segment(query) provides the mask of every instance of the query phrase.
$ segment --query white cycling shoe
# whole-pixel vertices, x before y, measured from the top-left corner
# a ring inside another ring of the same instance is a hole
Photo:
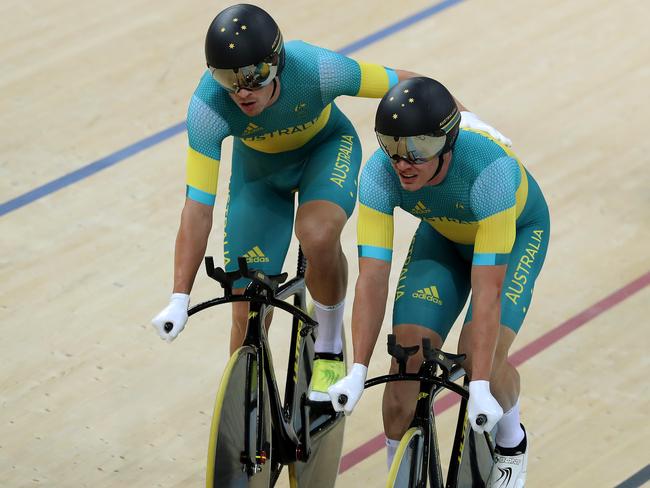
[[[524,429],[525,436],[520,445],[514,448],[502,448],[496,445],[494,463],[487,486],[490,488],[523,488],[525,485],[527,471],[528,443],[527,436]]]

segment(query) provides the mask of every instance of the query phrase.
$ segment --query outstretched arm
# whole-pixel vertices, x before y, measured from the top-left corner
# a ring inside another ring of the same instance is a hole
[[[471,380],[485,380],[489,381],[491,373],[494,355],[499,334],[500,318],[501,293],[506,269],[506,265],[483,266],[479,265],[473,265],[471,273],[472,295],[472,319],[471,334],[468,338],[469,342],[467,346],[470,354]]]
[[[367,374],[367,366],[372,355],[381,327],[385,312],[385,308],[388,291],[388,282],[390,270],[390,262],[371,258],[360,258],[359,267],[359,275],[356,285],[352,319],[352,331],[354,355],[354,363],[350,369],[349,374],[330,387],[328,391],[335,411],[343,411],[347,414],[351,413],[362,395]]]
[[[152,319],[152,323],[162,340],[173,341],[184,328],[188,318],[189,295],[198,269],[205,253],[212,222],[212,206],[199,203],[187,197],[182,214],[180,226],[176,240],[174,270],[174,285],[169,304],[157,316]]]
[[[455,102],[458,109],[461,114],[461,128],[466,128],[486,132],[493,138],[497,140],[501,143],[507,146],[512,146],[512,141],[495,128],[479,119],[477,115],[467,109],[458,99],[454,97]],[[422,76],[424,75],[409,71],[396,69],[395,72],[399,81],[402,81],[412,77]]]
[[[352,333],[354,356],[354,362],[367,366],[372,355],[381,327],[384,318],[387,298],[390,269],[390,262],[371,258],[359,258],[359,276],[357,280],[352,315]]]
[[[193,283],[206,251],[208,239],[211,229],[213,207],[187,198],[182,212],[180,225],[175,244],[174,275],[174,285],[173,292],[189,294],[192,288]]]

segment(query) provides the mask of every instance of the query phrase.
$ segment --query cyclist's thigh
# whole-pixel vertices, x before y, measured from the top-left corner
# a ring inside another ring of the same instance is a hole
[[[292,190],[297,182],[298,176],[294,177],[296,181],[291,181],[293,174],[299,171],[294,169],[300,165],[289,160],[285,166],[277,155],[267,155],[247,148],[237,140],[234,145],[232,171],[229,188],[229,197],[226,213],[224,241],[224,258],[226,271],[238,270],[237,257],[244,256],[250,267],[261,270],[268,274],[280,274],[290,242],[293,225],[294,197]],[[249,280],[240,279],[235,282],[235,287],[244,287]],[[286,178],[279,178],[283,172]],[[275,184],[282,180],[283,185]]]
[[[393,323],[394,327],[400,324],[416,324],[427,328],[437,333],[443,342],[466,302],[470,287],[470,264],[461,257],[454,245],[425,222],[422,222],[415,233],[398,282],[393,313]]]
[[[299,203],[303,204],[309,201],[320,200],[330,201],[341,207],[349,218],[354,209],[357,193],[357,181],[362,155],[361,146],[357,133],[347,118],[341,116],[332,133],[316,145],[307,158],[300,182],[299,189]]]
[[[501,324],[509,328],[516,334],[520,329],[530,306],[535,282],[542,268],[548,247],[549,239],[549,220],[542,217],[535,223],[518,229],[514,245],[509,258],[503,285],[501,301]],[[465,321],[466,324],[472,320],[472,308],[470,305]]]

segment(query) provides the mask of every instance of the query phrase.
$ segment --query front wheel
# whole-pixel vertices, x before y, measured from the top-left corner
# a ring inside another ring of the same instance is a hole
[[[253,347],[245,346],[238,349],[231,357],[225,369],[215,403],[212,419],[207,463],[206,488],[237,488],[241,487],[266,488],[270,486],[271,468],[271,444],[272,438],[269,394],[257,353]]]
[[[342,450],[345,425],[345,416],[341,414],[334,414],[327,404],[324,408],[311,407],[309,420],[311,439],[311,454],[307,462],[296,462],[289,465],[289,472],[290,488],[333,488],[336,482]],[[300,433],[303,427],[300,413],[303,407],[300,400],[303,395],[307,393],[311,379],[313,368],[314,344],[315,338],[313,334],[303,338],[304,342],[301,348],[297,348],[303,355],[296,357],[294,380],[296,385],[296,394],[294,399],[293,416],[292,422],[296,432]],[[345,334],[342,330],[343,355],[347,360]],[[313,307],[309,315],[313,317]]]
[[[422,457],[424,454],[424,448],[425,438],[424,433],[420,427],[411,427],[402,437],[391,466],[386,485],[387,488],[415,488],[423,486],[424,474],[422,468]]]

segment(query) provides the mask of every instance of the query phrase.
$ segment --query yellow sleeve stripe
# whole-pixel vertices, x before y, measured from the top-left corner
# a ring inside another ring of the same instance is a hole
[[[519,167],[521,176],[521,180],[518,188],[515,195],[516,201],[517,212],[516,217],[518,218],[522,213],[526,203],[528,195],[528,179],[526,171],[521,163],[515,158]]]
[[[211,195],[216,195],[220,160],[213,159],[200,153],[192,148],[188,147],[186,174],[186,182],[188,186]]]
[[[357,240],[359,246],[369,246],[392,250],[393,240],[393,215],[383,213],[362,204],[359,204],[359,214],[357,228]]]
[[[513,204],[513,206],[503,211],[479,221],[478,228],[476,236],[474,252],[481,254],[507,254],[511,252],[516,236],[516,208]]]
[[[361,82],[357,96],[372,98],[381,98],[387,92],[391,85],[389,70],[396,77],[394,71],[377,64],[359,62],[359,66],[361,71]]]

